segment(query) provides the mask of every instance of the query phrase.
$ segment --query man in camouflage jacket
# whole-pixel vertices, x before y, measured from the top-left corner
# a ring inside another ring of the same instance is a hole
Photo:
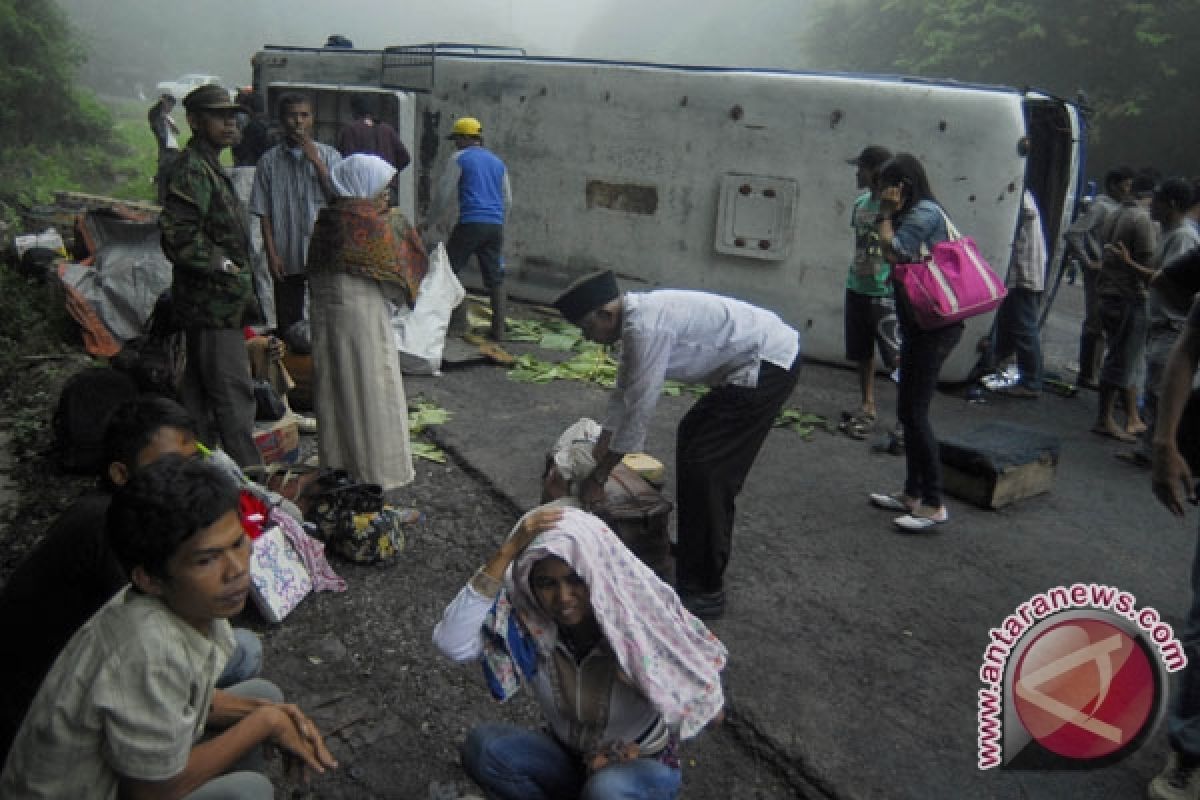
[[[170,172],[160,221],[162,249],[173,264],[172,299],[176,321],[186,334],[187,364],[180,388],[181,398],[205,436],[217,432],[223,447],[240,467],[262,463],[253,439],[255,405],[252,380],[242,327],[260,320],[253,284],[248,234],[241,205],[219,161],[220,152],[237,139],[236,114],[239,108],[231,102],[227,90],[211,85],[195,89],[183,101],[193,136]]]

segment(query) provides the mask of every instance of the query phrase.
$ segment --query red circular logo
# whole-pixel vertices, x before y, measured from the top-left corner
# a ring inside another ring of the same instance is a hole
[[[1047,750],[1068,758],[1086,760],[1107,756],[1131,743],[1150,721],[1156,706],[1155,670],[1145,650],[1135,638],[1115,625],[1096,619],[1076,618],[1051,626],[1038,634],[1023,653],[1009,680],[1016,711],[1026,731]]]

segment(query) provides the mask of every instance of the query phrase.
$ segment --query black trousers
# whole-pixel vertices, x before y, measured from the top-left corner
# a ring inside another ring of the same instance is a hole
[[[900,373],[897,394],[897,416],[904,429],[905,441],[906,475],[903,493],[934,509],[942,505],[942,477],[939,446],[929,415],[941,366],[962,337],[965,325],[961,322],[933,331],[920,330],[902,297],[897,302],[901,332]]]
[[[802,358],[798,354],[790,370],[763,362],[760,368],[757,387],[751,388],[728,385],[712,389],[689,410],[678,426],[676,455],[678,522],[678,543],[676,553],[676,584],[681,590],[694,593],[720,591],[724,572],[731,556],[735,501],[768,433],[797,383]]]
[[[482,223],[460,223],[455,226],[446,245],[447,254],[454,272],[458,276],[466,267],[471,254],[476,256],[485,287],[489,290],[503,285],[505,271],[502,252],[503,248],[503,225]]]
[[[304,307],[307,284],[306,275],[302,274],[287,275],[282,281],[274,281],[274,293],[277,324],[277,329],[280,334],[286,333],[290,326],[304,318]]]

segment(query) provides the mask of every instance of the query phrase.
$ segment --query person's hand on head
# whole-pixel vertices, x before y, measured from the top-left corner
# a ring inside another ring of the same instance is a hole
[[[510,545],[514,556],[521,552],[540,534],[550,530],[561,521],[565,511],[561,508],[541,508],[526,515],[522,520],[517,530],[509,540]]]

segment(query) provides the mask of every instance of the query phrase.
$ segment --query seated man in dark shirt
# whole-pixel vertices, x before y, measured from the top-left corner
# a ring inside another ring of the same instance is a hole
[[[111,550],[105,535],[105,516],[111,501],[111,492],[128,481],[132,473],[167,454],[176,453],[190,457],[196,453],[194,423],[185,409],[170,399],[146,396],[126,403],[114,412],[106,427],[100,490],[84,497],[64,511],[0,590],[0,637],[14,657],[0,660],[0,761],[1,765],[29,706],[49,668],[67,641],[92,615],[130,581]],[[262,645],[251,631],[235,629],[237,646],[218,682],[221,688],[253,678],[261,667]]]

